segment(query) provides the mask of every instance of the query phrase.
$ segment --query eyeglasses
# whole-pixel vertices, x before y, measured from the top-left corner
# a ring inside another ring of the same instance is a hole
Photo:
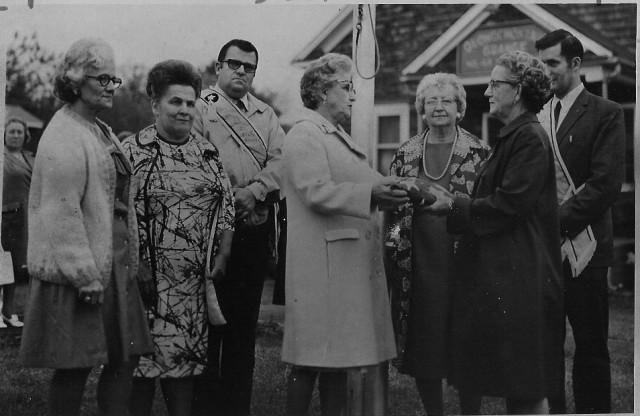
[[[354,93],[355,95],[355,90],[354,85],[352,80],[336,80],[335,82],[339,83],[343,83],[348,84],[349,88],[349,91]]]
[[[493,80],[493,79],[489,81],[488,86],[489,87],[492,89],[496,89],[496,85],[499,84],[508,84],[514,86],[520,84],[520,82],[507,81],[503,80]]]
[[[112,77],[106,74],[102,74],[97,76],[92,76],[86,75],[83,77],[87,78],[96,79],[99,83],[101,86],[106,87],[109,83],[109,82],[113,83],[114,87],[114,88],[118,88],[122,83],[122,79],[116,77]]]
[[[455,104],[456,104],[456,100],[453,98],[449,97],[446,97],[442,98],[436,98],[426,99],[424,103],[425,103],[425,106],[430,107],[436,107],[439,103],[443,106],[449,106]]]
[[[248,63],[232,59],[226,59],[228,60],[224,60],[220,61],[223,63],[226,62],[229,68],[233,70],[236,70],[243,66],[246,73],[255,73],[257,68],[257,65],[255,65]]]

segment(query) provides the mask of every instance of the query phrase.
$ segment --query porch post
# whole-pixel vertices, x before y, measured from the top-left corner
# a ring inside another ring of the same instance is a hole
[[[365,152],[371,166],[373,166],[374,149],[375,145],[374,128],[374,93],[375,79],[364,79],[358,75],[358,70],[364,77],[371,77],[375,70],[375,52],[374,35],[371,29],[371,20],[375,28],[375,4],[368,5],[364,4],[362,8],[363,15],[359,18],[358,4],[354,7],[353,18],[353,47],[352,58],[358,69],[354,68],[354,75],[353,80],[356,93],[356,100],[352,108],[351,129],[351,136]],[[362,27],[358,40],[358,47],[356,51],[357,24],[360,20]]]
[[[368,5],[363,4],[361,16],[358,7],[354,7],[353,22],[353,60],[358,66],[354,70],[354,86],[356,90],[356,101],[352,107],[351,130],[351,136],[366,152],[370,165],[373,166],[373,162],[376,138],[375,133],[374,94],[375,82],[373,76],[375,69],[375,45],[371,22],[375,29],[375,4]],[[356,368],[348,371],[348,391],[347,416],[385,416],[387,408],[388,367],[388,361],[377,365]],[[361,23],[361,29],[358,40],[357,24]],[[356,50],[356,39],[358,46]]]

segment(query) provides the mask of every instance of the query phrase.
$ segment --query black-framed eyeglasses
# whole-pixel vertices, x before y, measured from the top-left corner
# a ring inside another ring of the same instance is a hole
[[[514,86],[515,86],[521,83],[519,82],[510,81],[502,80],[495,80],[491,79],[488,84],[488,88],[489,86],[491,89],[495,89],[497,84],[508,84]]]
[[[114,87],[114,88],[118,88],[122,83],[122,79],[116,77],[112,77],[107,74],[100,74],[102,75],[95,76],[85,75],[85,79],[86,78],[96,79],[102,87],[106,87],[109,83],[109,82],[113,83]]]
[[[220,61],[224,63],[226,62],[229,68],[233,70],[236,70],[243,66],[246,73],[255,73],[257,68],[257,65],[255,65],[248,63],[232,59],[228,59]]]

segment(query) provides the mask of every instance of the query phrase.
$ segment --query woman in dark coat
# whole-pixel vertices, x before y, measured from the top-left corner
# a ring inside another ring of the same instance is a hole
[[[506,125],[500,131],[492,154],[477,177],[470,199],[451,195],[442,188],[431,210],[448,214],[449,231],[463,234],[457,250],[452,323],[453,382],[459,389],[463,414],[479,414],[482,395],[507,397],[507,413],[548,413],[547,397],[558,392],[563,380],[556,370],[562,367],[563,358],[561,352],[563,323],[561,267],[554,164],[549,139],[536,117],[549,94],[549,79],[545,76],[542,62],[526,53],[514,52],[499,56],[485,94],[490,104],[490,114]]]

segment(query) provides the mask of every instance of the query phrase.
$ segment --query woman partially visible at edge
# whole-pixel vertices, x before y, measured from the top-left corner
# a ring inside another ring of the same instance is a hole
[[[28,274],[26,261],[27,245],[27,205],[34,161],[34,155],[23,148],[30,139],[27,125],[23,120],[16,118],[9,118],[5,124],[4,149],[3,188],[2,197],[3,201],[2,214],[2,248],[11,253],[15,283],[1,286],[3,296],[2,301],[2,320],[0,320],[0,328],[10,327],[22,327],[23,323],[19,319],[13,307],[16,284],[19,281],[28,281]]]
[[[445,190],[438,191],[436,202],[427,209],[435,213],[448,215],[450,232],[463,234],[456,252],[452,317],[452,383],[459,389],[462,414],[479,414],[482,396],[506,397],[507,414],[545,414],[549,412],[547,397],[559,394],[563,384],[564,358],[562,352],[564,322],[562,280],[554,159],[549,139],[536,116],[549,96],[550,81],[540,60],[520,51],[503,54],[498,58],[485,94],[489,101],[490,115],[503,123],[492,154],[479,173],[470,198],[450,194]]]
[[[454,236],[447,233],[445,217],[424,210],[421,205],[407,204],[390,213],[389,224],[390,234],[387,239],[388,279],[390,286],[394,326],[399,356],[393,361],[401,373],[413,376],[425,410],[428,415],[443,415],[442,379],[447,378],[450,348],[451,284],[454,259]],[[401,177],[418,178],[429,185],[438,184],[453,194],[466,198],[472,192],[474,180],[489,152],[489,147],[472,134],[458,126],[466,111],[466,93],[460,79],[454,74],[436,73],[425,76],[417,86],[415,106],[418,114],[427,125],[426,131],[411,138],[399,148],[391,164],[390,174]]]
[[[131,168],[116,137],[108,126],[96,117],[99,112],[112,107],[114,91],[122,82],[115,74],[114,52],[106,42],[97,38],[84,38],[74,43],[66,53],[55,79],[55,94],[66,103],[53,117],[40,139],[29,199],[29,227],[28,268],[32,278],[19,359],[26,366],[55,368],[49,390],[49,413],[53,416],[78,416],[87,378],[92,368],[103,366],[97,386],[97,401],[100,415],[126,415],[133,371],[141,354],[152,352],[152,344],[137,283],[138,253],[137,225],[132,196],[129,192]]]

